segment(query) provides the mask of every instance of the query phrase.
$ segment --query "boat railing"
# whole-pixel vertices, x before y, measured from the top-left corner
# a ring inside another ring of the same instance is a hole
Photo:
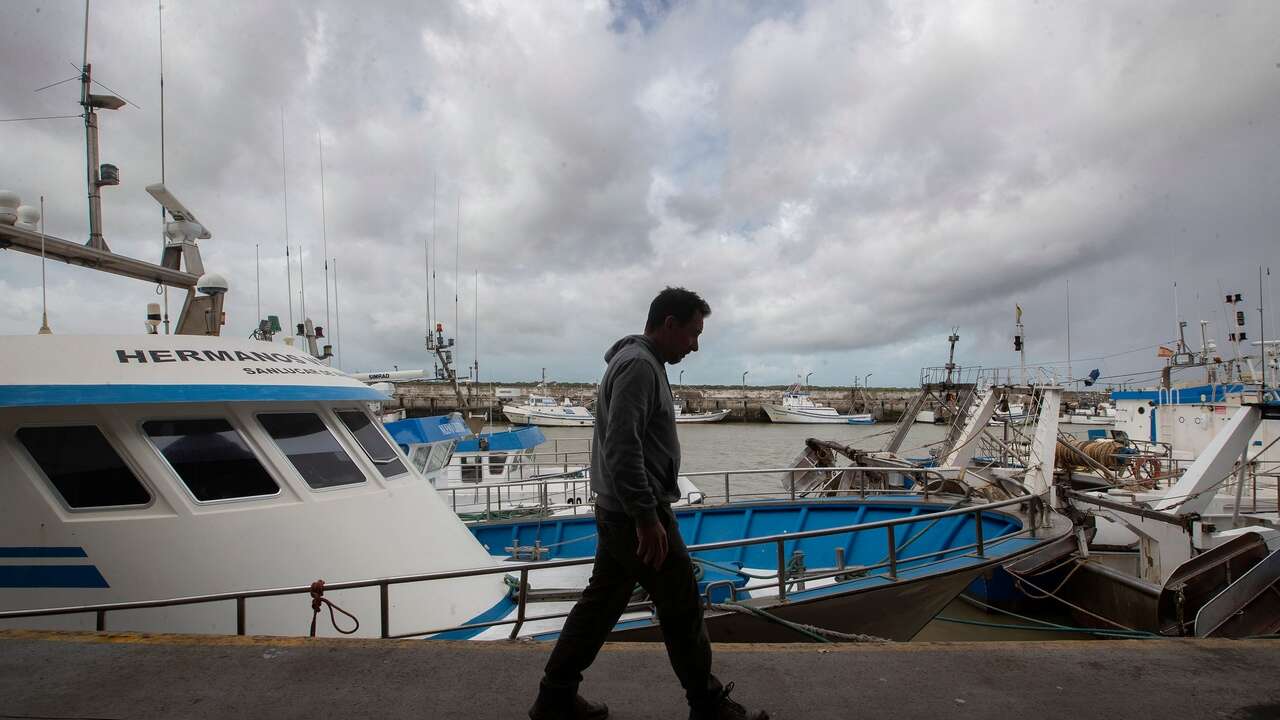
[[[987,376],[981,366],[954,366],[950,368],[943,366],[921,368],[920,387],[936,386],[949,384],[954,385],[977,385]]]
[[[871,488],[866,485],[867,472],[897,473],[921,479],[919,493],[927,500],[931,495],[930,482],[950,479],[940,469],[895,466],[849,466],[696,471],[680,474],[698,486],[698,494],[690,493],[681,499],[688,504],[705,503],[709,500],[726,503],[786,498],[792,501],[815,496],[861,498],[876,495],[917,492],[906,488]],[[484,522],[517,514],[576,514],[592,512],[591,502],[593,498],[589,477],[582,477],[580,470],[570,470],[526,480],[443,487],[438,492],[448,496],[449,507],[469,522]],[[793,482],[777,492],[750,492],[734,489],[732,479],[736,476],[765,475],[795,472],[824,474],[828,481],[845,472],[858,472],[859,486],[851,488],[817,488],[799,491]],[[724,496],[709,492],[696,482],[696,478],[723,479]]]
[[[575,442],[585,446],[585,450],[589,453],[592,447],[593,438],[589,436],[586,437],[551,438],[547,440],[552,444],[552,452],[561,452],[562,444],[571,447]]]
[[[854,575],[863,576],[873,570],[884,570],[878,576],[891,583],[900,581],[899,569],[908,564],[912,570],[954,560],[959,555],[984,560],[990,548],[1021,536],[1036,537],[1038,508],[1034,498],[1020,497],[968,507],[955,507],[939,511],[858,524],[691,545],[687,550],[692,553],[770,544],[775,546],[776,574],[766,586],[776,588],[778,601],[786,601],[790,587],[821,579]],[[475,630],[511,625],[510,638],[515,639],[526,623],[564,618],[568,612],[531,616],[526,612],[530,594],[529,577],[532,572],[592,564],[595,557],[495,564],[491,566],[323,584],[324,593],[377,587],[379,595],[379,637],[386,638],[427,637],[447,632]],[[391,588],[400,585],[512,574],[519,575],[514,589],[517,617],[399,633],[391,633]],[[94,614],[96,631],[107,631],[107,614],[116,612],[225,602],[234,604],[236,635],[245,635],[248,622],[248,600],[297,595],[312,596],[313,584],[152,600],[20,610],[0,611],[0,621],[25,618]],[[794,573],[785,546],[805,539],[844,534],[868,533],[878,531],[887,532],[886,558],[875,565],[842,567],[801,574]],[[975,530],[973,543],[898,557],[913,538],[899,538],[898,527],[972,514]],[[982,514],[1025,504],[1029,521],[1022,527],[989,539],[983,536]],[[628,610],[651,608],[649,603],[639,603]],[[710,604],[709,591],[703,598]]]

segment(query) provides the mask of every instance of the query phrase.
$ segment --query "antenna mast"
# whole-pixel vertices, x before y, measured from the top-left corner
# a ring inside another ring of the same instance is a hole
[[[478,269],[476,267],[474,277],[474,292],[473,315],[473,383],[479,381],[478,372]]]
[[[340,327],[340,311],[338,303],[339,299],[338,288],[338,272],[337,259],[333,258],[334,286],[334,318],[335,322],[333,334],[334,336],[334,342],[337,352],[337,364],[340,369],[341,366],[341,350],[342,346],[339,333]]]
[[[262,320],[261,309],[261,296],[260,273],[260,255],[259,251],[260,243],[255,243],[255,263],[256,293],[256,319]]]
[[[285,141],[285,125],[283,109],[281,105],[280,114],[281,127],[282,183],[284,222],[284,235],[286,255],[286,266],[289,324],[288,333],[292,334],[296,332],[293,315],[291,279],[292,281],[292,273],[289,240],[287,194],[287,161]]]
[[[159,59],[160,63],[159,74],[160,104],[160,145],[161,185],[166,182],[165,120],[166,116],[165,109],[164,67],[163,34],[163,0],[157,0],[159,37]],[[169,302],[168,285],[162,285],[164,310],[163,321],[166,335],[170,334]],[[165,224],[165,208],[161,206],[162,252],[167,245],[167,239],[164,232]]]
[[[436,307],[436,312],[439,312],[438,297],[436,293],[438,286],[436,267],[439,263],[437,241],[437,217],[438,195],[438,173],[433,175],[433,215],[431,249],[431,256],[434,257],[436,262],[431,267],[431,275],[430,292],[432,305]],[[433,325],[429,332],[434,331],[434,318]]]
[[[1266,370],[1268,362],[1267,344],[1265,334],[1265,319],[1263,295],[1263,277],[1262,266],[1259,266],[1259,308],[1260,336],[1261,376],[1260,391],[1259,402],[1266,402]]]
[[[305,258],[303,250],[304,246],[300,243],[299,250],[300,286],[300,304],[303,322],[307,322],[308,318],[305,305]]]
[[[460,326],[459,313],[459,277],[460,255],[460,234],[462,218],[461,217],[461,198],[460,193],[457,198],[456,225],[455,264],[455,279],[454,283],[455,297],[455,323],[454,336],[459,337]]]
[[[322,236],[324,259],[325,292],[326,308],[325,324],[328,328],[331,323],[330,317],[329,294],[329,257],[327,251],[327,231],[325,197],[324,165],[323,154],[323,143],[319,132],[317,132],[317,139],[319,150],[322,218]]]
[[[1067,384],[1073,383],[1073,375],[1071,357],[1071,342],[1070,301],[1069,277],[1066,280],[1066,331],[1067,369]]]
[[[44,196],[40,195],[40,202],[41,265],[42,307],[42,324],[37,333],[43,335],[53,334],[48,324],[47,313],[46,265],[45,242],[45,222],[44,217],[45,213],[44,200]]]
[[[85,0],[85,12],[81,74],[81,104],[84,110],[86,141],[86,177],[89,206],[90,233],[87,245],[94,249],[110,252],[102,233],[102,221],[100,187],[120,184],[118,171],[113,165],[99,166],[97,109],[116,110],[126,105],[124,99],[111,95],[96,95],[91,93],[91,67],[87,59],[89,19],[89,1]]]

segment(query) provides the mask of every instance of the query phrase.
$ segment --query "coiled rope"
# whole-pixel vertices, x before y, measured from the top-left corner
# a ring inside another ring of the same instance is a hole
[[[350,635],[358,631],[360,624],[357,617],[341,608],[323,596],[324,592],[325,582],[321,579],[311,583],[310,592],[313,614],[310,625],[310,637],[316,637],[317,623],[317,618],[321,609],[322,605],[328,605],[331,623],[335,630],[341,634]],[[335,610],[347,616],[355,623],[349,631],[339,627],[336,621]]]

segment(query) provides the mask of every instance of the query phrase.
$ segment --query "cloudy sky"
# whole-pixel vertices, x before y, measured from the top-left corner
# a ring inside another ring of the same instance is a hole
[[[255,248],[260,255],[261,311],[288,320],[282,151],[287,169],[289,245],[302,246],[307,314],[325,324],[324,244],[337,260],[341,365],[349,371],[430,365],[421,341],[426,322],[426,249],[434,236],[439,320],[454,330],[456,266],[461,361],[473,360],[477,272],[480,378],[592,380],[602,371],[601,353],[616,337],[641,330],[648,301],[666,284],[696,288],[714,307],[699,352],[670,374],[699,383],[784,383],[810,371],[815,385],[847,384],[872,372],[871,385],[914,385],[921,366],[944,363],[948,331],[959,326],[962,363],[1016,367],[1010,341],[1015,302],[1024,307],[1030,362],[1065,368],[1069,282],[1073,369],[1117,376],[1158,368],[1153,346],[1175,335],[1174,291],[1184,318],[1225,336],[1219,289],[1244,292],[1253,338],[1257,329],[1258,265],[1273,265],[1268,301],[1280,275],[1280,4],[1272,2],[664,2],[278,2],[169,0],[165,6],[166,184],[214,233],[202,246],[207,265],[231,281],[226,334],[248,335],[257,315]],[[95,78],[134,104],[101,116],[102,160],[120,166],[122,185],[104,190],[105,232],[113,251],[158,261],[162,242],[158,207],[142,189],[161,175],[158,12],[154,2],[94,0],[87,46]],[[78,83],[33,90],[77,74],[84,18],[79,2],[8,0],[0,36],[0,119],[77,113]],[[46,231],[69,240],[87,237],[82,124],[75,118],[0,123],[0,185],[31,201],[46,196]],[[49,320],[56,333],[139,332],[152,287],[71,267],[48,266]],[[0,251],[0,333],[31,333],[40,325],[40,261]],[[321,225],[320,139],[324,148],[326,230]],[[295,263],[293,315],[302,313]]]

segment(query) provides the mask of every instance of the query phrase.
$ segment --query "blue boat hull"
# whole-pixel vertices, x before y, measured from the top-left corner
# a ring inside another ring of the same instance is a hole
[[[896,640],[909,640],[933,617],[985,571],[1044,545],[1048,537],[1028,538],[1018,514],[997,511],[983,513],[984,556],[974,553],[976,535],[973,515],[930,518],[932,514],[956,507],[957,498],[933,498],[927,502],[915,495],[858,500],[835,499],[739,504],[683,509],[676,512],[682,535],[689,546],[730,540],[839,527],[899,518],[914,518],[894,530],[897,578],[888,577],[889,531],[884,528],[783,542],[783,556],[789,560],[799,550],[809,571],[836,568],[841,550],[845,567],[866,569],[836,583],[809,583],[804,590],[791,584],[783,601],[777,597],[776,583],[748,578],[736,570],[777,572],[777,544],[773,542],[750,546],[691,552],[705,570],[699,590],[712,589],[712,601],[726,600],[732,582],[735,595],[749,584],[755,589],[736,599],[782,619],[848,633],[863,633]],[[544,519],[540,522],[506,522],[472,526],[473,533],[496,556],[506,556],[511,548],[541,547],[542,559],[589,557],[595,553],[594,519],[589,516]],[[714,642],[788,642],[808,639],[792,628],[756,616],[712,610],[706,618]],[[611,638],[617,640],[657,640],[661,637],[655,621],[621,623]]]

